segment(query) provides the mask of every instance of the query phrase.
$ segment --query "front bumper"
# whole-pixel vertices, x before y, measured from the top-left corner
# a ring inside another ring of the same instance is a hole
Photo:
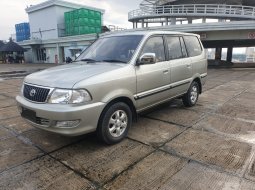
[[[43,119],[44,123],[43,124],[39,124],[27,119],[26,120],[35,127],[48,131],[64,135],[71,136],[76,136],[96,131],[97,126],[100,115],[105,107],[105,103],[99,102],[87,105],[72,105],[48,104],[46,103],[42,104],[31,102],[27,100],[21,96],[17,96],[16,98],[19,111],[23,108],[34,111],[36,113],[36,117]],[[61,128],[56,126],[57,121],[75,121],[79,120],[79,124],[77,126]]]

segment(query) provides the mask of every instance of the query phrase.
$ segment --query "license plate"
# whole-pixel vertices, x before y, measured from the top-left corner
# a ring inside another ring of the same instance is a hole
[[[35,123],[36,123],[37,117],[36,116],[36,112],[25,108],[22,108],[21,116]]]

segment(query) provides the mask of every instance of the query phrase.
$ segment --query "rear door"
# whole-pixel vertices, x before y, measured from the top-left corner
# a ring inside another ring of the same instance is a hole
[[[170,76],[171,88],[172,88],[171,92],[171,96],[176,96],[185,92],[186,92],[189,87],[189,84],[191,80],[192,74],[192,67],[191,60],[188,56],[187,50],[182,37],[180,36],[175,36],[167,35],[165,38],[168,52],[168,56],[170,67],[171,72]]]

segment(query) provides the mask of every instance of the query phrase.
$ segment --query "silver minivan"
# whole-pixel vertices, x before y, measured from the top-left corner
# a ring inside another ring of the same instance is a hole
[[[136,120],[138,113],[157,105],[175,98],[182,98],[184,105],[190,107],[195,105],[202,90],[207,74],[207,61],[205,52],[198,35],[185,33],[154,31],[134,31],[132,32],[122,32],[103,35],[79,56],[76,61],[70,64],[52,68],[29,75],[24,80],[21,92],[16,98],[21,115],[25,119],[34,126],[44,130],[65,135],[76,136],[96,131],[99,138],[108,144],[112,144],[120,142],[127,134],[132,122]]]

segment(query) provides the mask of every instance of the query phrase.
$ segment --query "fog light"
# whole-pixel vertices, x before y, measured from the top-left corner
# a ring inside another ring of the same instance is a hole
[[[60,128],[72,128],[77,127],[80,122],[80,120],[76,120],[72,121],[57,121],[56,125],[55,126],[55,127]]]

